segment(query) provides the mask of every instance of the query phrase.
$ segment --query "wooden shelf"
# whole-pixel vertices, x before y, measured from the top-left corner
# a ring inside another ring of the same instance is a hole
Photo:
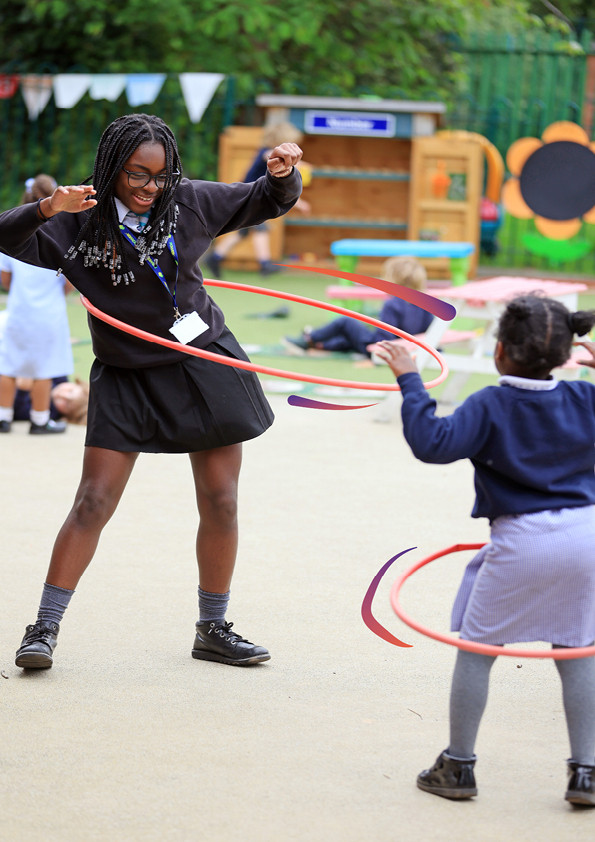
[[[459,211],[465,213],[468,211],[468,202],[454,200],[430,198],[432,199],[421,199],[419,202],[419,207],[421,210],[436,211]]]
[[[293,216],[289,217],[285,217],[284,222],[285,226],[314,227],[329,227],[361,229],[380,229],[400,231],[407,229],[407,222],[403,220],[371,219],[361,219],[318,217],[302,217]]]
[[[392,171],[387,169],[380,169],[376,170],[361,168],[348,168],[326,167],[314,166],[312,170],[312,177],[317,178],[326,178],[352,180],[391,181],[409,182],[411,175],[407,172]]]

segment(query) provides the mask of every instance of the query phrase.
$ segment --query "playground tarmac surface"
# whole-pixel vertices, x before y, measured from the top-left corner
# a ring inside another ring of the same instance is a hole
[[[14,666],[14,654],[27,623],[33,622],[54,537],[70,507],[80,473],[85,429],[71,426],[64,436],[30,437],[23,422],[0,440],[2,467],[2,576],[4,599],[0,620],[0,837],[7,842],[211,842],[388,842],[572,840],[593,836],[595,810],[577,810],[564,801],[568,747],[558,675],[551,660],[502,657],[494,667],[490,695],[477,746],[477,799],[455,803],[417,790],[414,779],[448,744],[448,688],[456,649],[419,634],[398,620],[390,604],[390,589],[399,574],[429,554],[458,543],[485,541],[488,524],[468,517],[473,503],[472,468],[467,462],[444,466],[423,465],[413,458],[402,438],[399,420],[377,424],[373,409],[322,411],[288,406],[285,396],[270,397],[277,419],[270,431],[245,446],[240,492],[240,548],[228,617],[242,635],[271,649],[272,660],[253,668],[236,668],[192,659],[197,583],[194,555],[196,516],[190,467],[186,456],[141,455],[122,501],[64,618],[52,670],[23,672]],[[412,618],[446,633],[451,604],[469,552],[446,556],[423,568],[404,585],[401,602]],[[384,575],[372,606],[376,619],[411,648],[393,646],[372,633],[361,620],[361,603],[375,575],[391,557],[411,547]]]

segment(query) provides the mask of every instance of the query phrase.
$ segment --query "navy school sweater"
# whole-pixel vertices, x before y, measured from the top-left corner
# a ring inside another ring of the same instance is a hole
[[[425,389],[419,374],[411,372],[400,376],[398,380],[403,395],[402,414],[404,435],[415,456],[423,462],[443,464],[469,457],[475,469],[475,502],[471,516],[494,519],[502,515],[595,504],[595,385],[584,381],[560,381],[554,389],[535,391],[507,385],[491,386],[474,393],[449,417],[435,416],[436,403]]]

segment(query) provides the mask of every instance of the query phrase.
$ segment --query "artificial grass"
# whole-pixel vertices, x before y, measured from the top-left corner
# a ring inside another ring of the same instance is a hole
[[[282,300],[266,295],[213,287],[208,287],[209,293],[225,313],[227,323],[242,345],[247,348],[252,361],[260,365],[330,378],[363,382],[392,383],[393,379],[388,367],[367,365],[349,355],[291,356],[283,346],[283,337],[299,335],[305,325],[318,326],[335,317],[334,313],[314,307]],[[299,271],[286,270],[263,279],[257,272],[227,271],[224,279],[267,289],[291,293],[326,302],[325,288],[335,280],[323,275],[315,275]],[[73,344],[75,376],[87,381],[93,356],[87,324],[87,314],[76,292],[67,297],[67,306]],[[266,392],[280,392],[289,394],[296,390],[294,381],[259,374]],[[497,382],[497,375],[474,375],[469,376],[460,394],[460,399],[485,386]],[[584,293],[579,296],[579,306],[583,309],[595,308],[595,293]],[[469,329],[480,325],[471,321],[454,319],[453,326],[458,329]],[[289,314],[284,318],[263,318],[285,306]],[[437,370],[423,371],[425,381],[436,378]],[[348,401],[352,396],[361,403],[361,394],[346,392],[344,396]],[[431,390],[434,397],[439,400],[443,385]],[[315,391],[310,385],[300,386],[304,393]],[[256,352],[255,345],[264,350]]]

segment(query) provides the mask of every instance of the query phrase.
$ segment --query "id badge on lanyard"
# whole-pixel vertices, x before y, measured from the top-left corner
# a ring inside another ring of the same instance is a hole
[[[146,258],[148,264],[157,276],[172,300],[174,312],[174,322],[169,332],[173,334],[180,343],[187,344],[208,330],[209,326],[199,315],[196,311],[185,314],[181,314],[177,306],[176,295],[179,263],[174,238],[170,233],[167,244],[176,265],[176,275],[173,294],[170,289],[163,273],[157,262],[150,257]],[[135,247],[138,239],[129,229],[120,223],[120,228],[126,238]]]

